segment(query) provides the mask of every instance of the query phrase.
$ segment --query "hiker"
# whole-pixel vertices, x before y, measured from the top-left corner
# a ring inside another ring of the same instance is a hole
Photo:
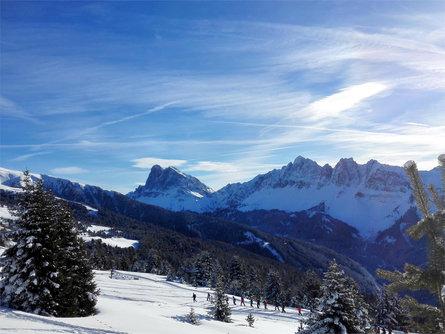
[[[259,308],[260,304],[260,299],[257,299],[257,308]]]
[[[279,310],[279,306],[277,301],[275,301],[275,310]]]
[[[408,329],[405,327],[403,330],[404,334],[408,334]]]
[[[264,309],[267,309],[267,304],[268,304],[266,299],[264,302]]]
[[[298,309],[298,314],[301,315],[301,306],[299,306]]]
[[[284,302],[281,306],[282,311],[280,312],[285,313],[286,313],[285,308]]]
[[[233,304],[236,305],[236,299],[234,295],[233,298]]]
[[[226,296],[226,301],[227,305],[229,302],[229,298],[230,297]]]
[[[377,334],[380,334],[380,328],[378,325],[376,330]]]
[[[245,297],[241,296],[241,301],[240,305],[246,306],[245,305],[244,298]]]
[[[388,334],[392,334],[392,330],[389,326],[388,330]]]
[[[386,334],[386,331],[384,327],[382,327],[382,334]]]
[[[208,291],[207,300],[208,301],[210,301],[211,297],[209,292]]]
[[[250,307],[253,307],[253,300],[251,297],[250,302]]]
[[[196,302],[196,295],[197,294],[193,293],[193,302]]]

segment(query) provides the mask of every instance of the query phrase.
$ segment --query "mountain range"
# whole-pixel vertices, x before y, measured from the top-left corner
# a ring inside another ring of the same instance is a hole
[[[347,271],[369,290],[374,290],[375,281],[367,271],[374,273],[376,268],[401,269],[406,262],[421,265],[426,262],[425,241],[412,241],[403,230],[419,221],[409,183],[402,167],[385,165],[373,160],[363,165],[358,164],[352,159],[341,159],[334,168],[328,165],[321,166],[309,159],[297,157],[294,162],[265,174],[259,175],[247,182],[228,185],[215,192],[196,178],[173,167],[164,168],[153,166],[145,183],[126,196],[116,192],[45,175],[34,174],[32,178],[42,178],[45,186],[61,198],[97,208],[101,212],[109,211],[144,224],[149,223],[190,237],[227,243],[302,269],[322,269],[334,257],[348,267]],[[18,190],[23,173],[0,168],[0,192],[4,195]],[[424,182],[438,185],[440,181],[439,169],[420,172]]]
[[[137,201],[117,192],[105,190],[91,185],[84,185],[64,179],[38,174],[30,174],[33,179],[42,179],[46,189],[51,190],[56,196],[69,202],[75,210],[75,214],[78,219],[85,222],[122,229],[130,223],[132,231],[127,237],[132,239],[145,238],[149,232],[152,244],[156,244],[157,251],[173,254],[177,252],[188,259],[191,249],[184,245],[194,244],[193,248],[199,248],[212,249],[230,256],[239,255],[245,258],[260,259],[258,263],[268,263],[272,260],[284,270],[290,266],[298,270],[313,269],[320,273],[327,269],[329,262],[335,258],[344,268],[347,273],[356,280],[363,290],[375,294],[377,287],[375,279],[362,265],[346,256],[321,245],[293,238],[281,237],[238,223],[216,217],[183,211],[177,212]],[[19,187],[23,176],[21,172],[0,168],[0,205],[11,207],[16,203],[21,191]]]
[[[401,269],[406,262],[421,265],[426,261],[424,240],[416,241],[409,238],[405,232],[406,228],[416,223],[419,219],[409,182],[402,167],[382,164],[375,160],[371,160],[365,164],[358,164],[352,158],[342,159],[333,167],[329,165],[320,166],[314,161],[299,156],[292,162],[283,167],[255,177],[249,182],[230,184],[217,191],[200,192],[198,196],[195,189],[210,189],[198,180],[171,167],[164,169],[158,166],[153,167],[145,185],[126,195],[141,202],[158,205],[171,210],[186,210],[237,222],[275,235],[300,239],[328,247],[357,261],[365,266],[370,272],[374,272],[376,268]],[[430,171],[420,171],[421,176],[425,184],[440,185],[440,170],[436,168]],[[193,178],[193,188],[182,187],[184,178]],[[162,182],[168,174],[169,183]]]

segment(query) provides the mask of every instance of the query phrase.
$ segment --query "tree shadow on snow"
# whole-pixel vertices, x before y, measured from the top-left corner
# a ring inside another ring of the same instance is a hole
[[[80,326],[76,325],[69,324],[62,321],[56,320],[58,318],[41,316],[0,306],[0,318],[4,317],[5,318],[22,320],[24,321],[50,325],[57,326],[61,327],[60,330],[67,331],[71,331],[81,333],[104,334],[120,334],[124,333],[124,332]],[[23,328],[19,328],[15,327],[14,330],[23,333],[28,332],[26,331],[36,332],[40,331],[46,333],[49,331],[53,331],[58,329],[41,329]],[[0,333],[5,332],[12,328],[2,328],[0,323]]]

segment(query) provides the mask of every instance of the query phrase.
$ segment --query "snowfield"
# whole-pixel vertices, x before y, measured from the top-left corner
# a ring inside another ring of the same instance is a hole
[[[215,333],[233,334],[242,333],[265,333],[269,334],[280,333],[288,333],[292,334],[298,330],[299,322],[309,311],[303,310],[303,316],[299,316],[297,310],[288,308],[285,313],[273,310],[273,306],[269,304],[269,310],[251,308],[247,299],[246,306],[239,306],[239,297],[235,307],[230,300],[233,323],[226,323],[214,320],[208,314],[211,304],[207,300],[207,293],[212,290],[205,288],[195,288],[188,285],[166,281],[166,277],[150,274],[119,271],[115,277],[111,280],[109,271],[96,271],[96,281],[101,291],[97,304],[98,312],[95,316],[83,318],[61,318],[45,317],[6,308],[0,306],[0,333],[102,333],[179,333],[183,334],[194,333],[210,334]],[[185,322],[184,316],[190,312],[190,307],[194,307],[195,312],[202,323],[197,326]],[[251,310],[255,318],[254,328],[250,328],[245,319]],[[197,302],[193,303],[192,296],[195,292],[197,296]]]

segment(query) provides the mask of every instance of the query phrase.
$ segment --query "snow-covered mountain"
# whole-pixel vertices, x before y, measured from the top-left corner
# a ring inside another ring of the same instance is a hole
[[[315,207],[322,208],[323,212],[356,228],[363,237],[375,237],[378,231],[382,231],[390,227],[399,219],[414,205],[410,186],[402,167],[381,164],[373,159],[362,165],[355,162],[352,158],[342,159],[333,167],[328,165],[320,166],[314,161],[299,156],[292,162],[281,168],[256,177],[250,181],[243,183],[230,184],[215,192],[206,194],[193,202],[182,200],[179,209],[194,211],[201,213],[227,209],[236,210],[244,212],[256,210],[280,210],[288,212],[294,212],[308,210]],[[173,208],[179,197],[168,194],[186,193],[190,190],[181,183],[179,188],[169,188],[168,192],[158,193],[156,198],[162,198],[163,204],[156,202],[161,206]],[[440,180],[440,174],[438,169],[420,173],[426,184],[432,183],[439,186]],[[134,196],[135,199],[153,204],[155,199],[151,198]],[[183,178],[191,177],[183,174]]]
[[[134,192],[130,192],[127,196],[145,203],[160,206],[170,210],[180,211],[183,210],[188,210],[195,207],[197,202],[202,198],[211,195],[214,191],[194,177],[183,173],[174,167],[169,167],[164,169],[158,165],[154,165],[145,184],[138,187]]]

